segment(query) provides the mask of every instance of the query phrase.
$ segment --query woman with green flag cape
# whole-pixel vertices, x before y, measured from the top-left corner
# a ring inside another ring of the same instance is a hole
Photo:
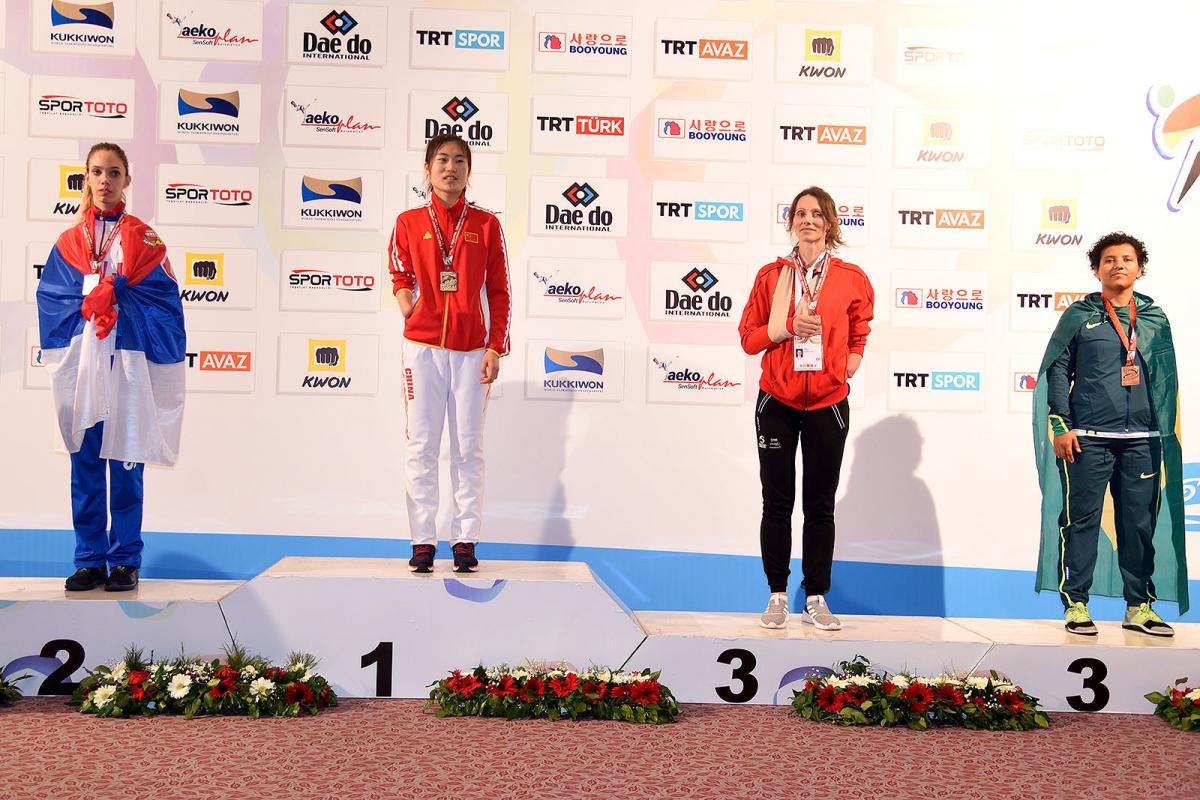
[[[1077,635],[1097,634],[1086,605],[1090,594],[1125,597],[1127,607],[1123,627],[1158,636],[1172,636],[1173,631],[1150,606],[1156,600],[1175,601],[1183,614],[1189,607],[1185,547],[1176,363],[1169,320],[1151,298],[1133,291],[1134,282],[1143,275],[1148,256],[1142,241],[1123,233],[1111,233],[1098,240],[1087,255],[1102,289],[1072,304],[1061,316],[1041,363],[1034,398],[1034,445],[1042,494],[1041,542],[1036,589],[1058,591],[1065,608],[1066,630]],[[1106,513],[1106,493],[1111,495],[1111,514]]]

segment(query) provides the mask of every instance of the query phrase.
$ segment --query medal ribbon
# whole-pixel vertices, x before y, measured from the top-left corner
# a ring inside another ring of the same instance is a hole
[[[815,289],[810,289],[806,276],[807,269],[800,258],[798,252],[794,251],[792,259],[796,270],[796,276],[800,284],[802,295],[807,303],[810,312],[815,311],[819,297],[828,273],[826,267],[830,251],[826,250],[814,262],[812,266],[816,282]],[[819,269],[820,275],[816,275]]]
[[[444,266],[451,266],[453,258],[453,250],[463,228],[467,212],[467,204],[464,199],[463,209],[456,224],[450,241],[449,248],[446,247],[444,237],[432,206],[432,202],[440,202],[434,198],[427,207],[443,260]]]
[[[1126,352],[1126,366],[1131,366],[1135,363],[1137,338],[1135,327],[1136,317],[1136,300],[1131,298],[1129,306],[1130,312],[1130,333],[1127,337],[1112,304],[1108,298],[1102,298],[1109,318],[1115,329]]]
[[[83,228],[88,246],[93,274],[99,272],[100,268],[116,238],[117,233],[124,218],[123,211],[114,223],[111,231],[102,242],[99,252],[97,251],[92,230],[96,219],[91,214]]]

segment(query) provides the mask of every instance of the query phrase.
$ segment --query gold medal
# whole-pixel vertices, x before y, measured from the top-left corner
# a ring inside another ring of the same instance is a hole
[[[458,276],[456,270],[442,270],[439,274],[439,280],[440,290],[445,293],[450,293],[458,291]]]

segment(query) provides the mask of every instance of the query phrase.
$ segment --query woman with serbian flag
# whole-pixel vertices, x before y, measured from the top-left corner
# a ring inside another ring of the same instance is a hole
[[[47,260],[37,292],[42,359],[48,371],[62,439],[71,457],[72,516],[76,535],[75,572],[66,582],[67,591],[87,591],[102,585],[109,591],[126,591],[137,587],[142,549],[143,472],[145,463],[173,466],[179,450],[185,385],[183,308],[163,243],[148,225],[125,211],[124,193],[131,181],[127,156],[117,144],[97,143],[89,150],[78,222],[60,236]]]

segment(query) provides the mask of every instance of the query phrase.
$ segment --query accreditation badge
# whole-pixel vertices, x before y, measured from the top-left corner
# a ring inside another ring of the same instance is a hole
[[[458,288],[458,276],[456,270],[442,270],[439,274],[439,282],[440,290],[445,293],[457,292]]]
[[[818,333],[811,336],[805,337],[797,336],[793,338],[794,371],[823,371],[823,354],[822,333]],[[818,323],[820,323],[820,315],[814,315]]]

